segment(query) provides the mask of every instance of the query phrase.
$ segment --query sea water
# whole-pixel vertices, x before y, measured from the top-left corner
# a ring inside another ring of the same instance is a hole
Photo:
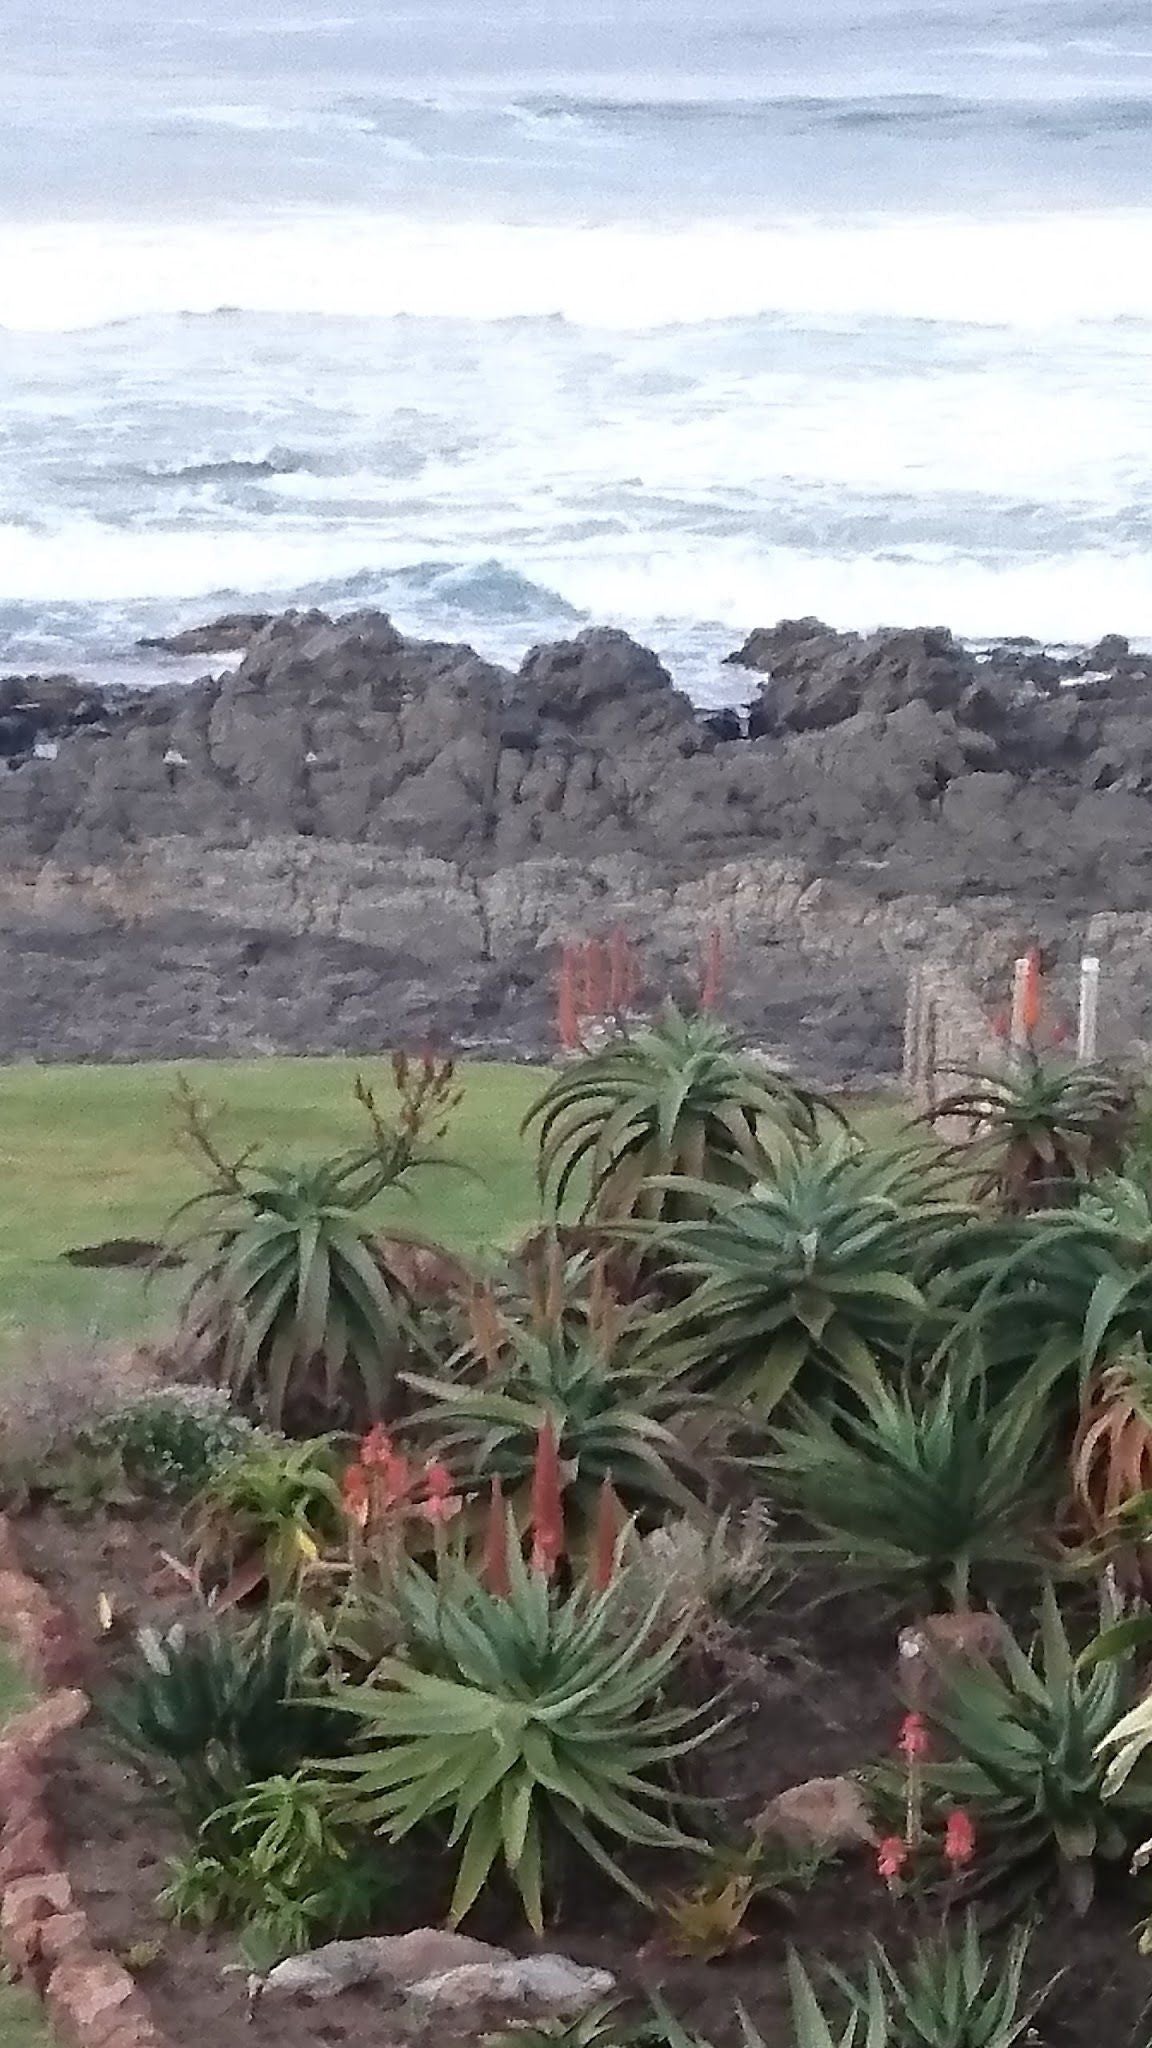
[[[1088,640],[1112,628],[1152,639],[1152,8],[1146,0],[380,0],[0,0],[0,665],[129,673],[134,638],[243,605],[382,604],[404,629],[469,641],[502,660],[591,621],[622,624],[656,647],[702,701],[733,694],[719,659],[753,625],[812,611],[839,625],[947,623],[966,635]]]

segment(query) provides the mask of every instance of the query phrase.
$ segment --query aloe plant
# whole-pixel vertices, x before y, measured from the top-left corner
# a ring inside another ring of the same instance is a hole
[[[576,1061],[556,1078],[530,1110],[523,1127],[540,1131],[539,1179],[559,1204],[587,1173],[584,1213],[600,1221],[669,1214],[675,1209],[675,1193],[651,1185],[660,1176],[676,1175],[744,1187],[766,1168],[785,1164],[796,1143],[815,1140],[821,1099],[763,1061],[743,1051],[729,1030],[711,1014],[686,1015],[670,1004],[653,1025]]]
[[[561,1323],[544,1331],[513,1325],[500,1364],[479,1383],[409,1375],[409,1383],[429,1404],[412,1418],[412,1429],[427,1432],[466,1489],[476,1493],[498,1475],[511,1499],[530,1485],[540,1427],[551,1419],[565,1476],[565,1504],[576,1524],[590,1524],[603,1483],[610,1479],[628,1512],[651,1517],[672,1506],[690,1514],[697,1510],[705,1426],[704,1405],[676,1385],[662,1385],[658,1373],[605,1349],[596,1333]],[[686,1409],[698,1411],[691,1436],[682,1427]]]
[[[953,1660],[941,1671],[939,1688],[925,1711],[929,1722],[947,1739],[955,1758],[923,1766],[924,1791],[968,1812],[988,1847],[979,1867],[986,1884],[1006,1879],[1033,1891],[1057,1882],[1077,1910],[1084,1911],[1092,1898],[1097,1863],[1125,1859],[1152,1813],[1152,1759],[1140,1748],[1122,1753],[1125,1765],[1105,1763],[1106,1750],[1129,1739],[1140,1686],[1133,1642],[1115,1638],[1115,1655],[1078,1657],[1073,1649],[1052,1587],[1043,1594],[1039,1630],[1029,1650],[1004,1630],[1001,1669],[981,1660],[962,1667]]]
[[[975,1918],[969,1914],[958,1938],[946,1927],[939,1936],[917,1940],[903,1968],[898,1968],[881,1945],[875,1943],[863,1979],[855,1981],[836,1969],[828,1972],[848,2012],[843,2034],[834,2035],[809,1979],[795,1957],[790,1958],[797,2048],[878,2048],[1010,2048],[1031,2035],[1032,2020],[1052,1989],[1051,1982],[1026,1999],[1022,1983],[1031,1937],[1030,1926],[1018,1928],[998,1955],[984,1950]]]
[[[975,1168],[977,1199],[993,1196],[1008,1213],[1063,1206],[1075,1200],[1081,1185],[1120,1167],[1136,1122],[1137,1098],[1131,1083],[1107,1065],[1072,1064],[1022,1048],[1000,1071],[971,1074],[966,1085],[940,1102],[931,1113],[934,1120],[968,1119],[974,1133],[962,1153]]]
[[[932,1384],[877,1385],[861,1392],[854,1404],[800,1410],[791,1426],[775,1428],[762,1469],[771,1501],[798,1512],[814,1533],[804,1548],[832,1558],[847,1571],[846,1588],[860,1579],[914,1589],[925,1606],[968,1605],[974,1584],[984,1591],[1003,1577],[1038,1576],[1053,1562],[1041,1538],[1043,1511],[1052,1504],[1056,1477],[1044,1404],[1027,1398],[995,1398],[979,1375],[945,1374]]]
[[[567,1838],[634,1897],[646,1897],[619,1860],[620,1847],[672,1850],[698,1846],[678,1823],[668,1769],[714,1731],[702,1716],[664,1700],[664,1690],[681,1648],[683,1631],[652,1643],[651,1625],[618,1625],[615,1592],[555,1591],[542,1572],[528,1570],[509,1517],[506,1594],[491,1594],[468,1571],[443,1569],[437,1579],[413,1565],[398,1576],[393,1592],[405,1654],[383,1658],[368,1684],[343,1688],[336,1703],[359,1724],[356,1754],[329,1767],[347,1782],[347,1812],[397,1843],[426,1821],[447,1820],[449,1845],[460,1850],[451,1914],[453,1925],[467,1915],[498,1863],[512,1876],[532,1929],[542,1930],[547,1857],[558,1838]]]
[[[767,1414],[794,1390],[811,1398],[843,1382],[857,1392],[874,1391],[904,1356],[927,1308],[921,1278],[933,1257],[969,1214],[937,1188],[920,1160],[871,1152],[838,1137],[791,1158],[776,1179],[739,1192],[690,1183],[693,1198],[704,1212],[702,1220],[658,1226],[651,1232],[666,1261],[666,1280],[683,1298],[648,1327],[652,1353],[728,1401]]]

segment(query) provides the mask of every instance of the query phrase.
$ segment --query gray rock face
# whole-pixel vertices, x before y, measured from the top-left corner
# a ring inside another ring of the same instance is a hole
[[[617,631],[593,631],[531,652],[516,675],[459,646],[409,641],[378,611],[333,620],[319,612],[218,622],[204,632],[247,636],[235,672],[137,695],[97,695],[63,677],[0,682],[0,760],[9,717],[12,768],[0,768],[0,1056],[115,1057],[270,1048],[359,1050],[422,1037],[536,1050],[549,1042],[555,956],[565,937],[621,924],[644,944],[651,990],[691,988],[707,930],[721,927],[727,959],[726,1005],[737,1020],[831,1077],[889,1069],[897,1056],[903,983],[910,960],[935,946],[1001,973],[1009,944],[1035,935],[1072,958],[1094,912],[1139,919],[1152,901],[1152,673],[1114,637],[1086,656],[1055,664],[1031,643],[1011,643],[979,659],[940,629],[853,636],[801,619],[753,634],[736,659],[750,670],[749,738],[730,739],[731,723],[699,720],[656,657]]]

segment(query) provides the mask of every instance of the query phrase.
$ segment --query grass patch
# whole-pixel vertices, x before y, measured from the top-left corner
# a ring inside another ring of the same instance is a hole
[[[196,1161],[181,1146],[173,1092],[179,1075],[219,1113],[219,1136],[226,1151],[257,1145],[266,1158],[319,1156],[362,1139],[365,1126],[351,1095],[356,1073],[365,1073],[384,1105],[393,1097],[386,1059],[268,1058],[228,1062],[151,1063],[119,1066],[18,1066],[0,1070],[0,1335],[85,1329],[113,1336],[161,1319],[175,1289],[170,1275],[146,1285],[140,1272],[78,1270],[62,1260],[68,1249],[119,1237],[160,1238],[173,1208],[203,1185]],[[467,1173],[439,1168],[418,1176],[414,1197],[393,1196],[380,1203],[380,1216],[464,1250],[506,1242],[538,1214],[531,1147],[518,1136],[521,1119],[541,1085],[538,1070],[477,1063],[461,1070],[464,1099],[444,1149],[467,1166]]]

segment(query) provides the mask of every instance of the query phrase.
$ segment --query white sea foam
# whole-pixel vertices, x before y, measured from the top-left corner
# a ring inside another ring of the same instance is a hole
[[[1090,318],[1152,320],[1152,210],[973,219],[908,217],[856,221],[574,226],[432,221],[342,213],[292,215],[263,222],[126,226],[118,223],[0,224],[0,327],[64,331],[157,313],[208,313],[223,308],[355,316],[444,316],[485,321],[554,315],[599,328],[635,329],[779,313],[794,317],[898,317],[1046,330]]]
[[[720,621],[735,634],[768,619],[814,613],[840,626],[942,622],[971,637],[1009,635],[1028,625],[1050,639],[1085,643],[1118,626],[1138,638],[1152,638],[1152,565],[1147,554],[1086,551],[1030,558],[974,559],[960,548],[919,546],[864,552],[753,546],[738,538],[654,542],[648,534],[562,549],[547,545],[519,552],[518,565],[536,585],[599,621],[618,622],[651,635],[653,622]],[[379,593],[405,625],[424,626],[435,616],[441,593],[434,565],[404,577],[414,551],[390,526],[351,534],[259,528],[203,532],[124,533],[80,520],[52,534],[5,530],[0,548],[0,601],[113,603],[148,598],[183,601],[228,591],[284,597],[370,569],[379,576]],[[444,562],[446,584],[469,574],[482,584],[486,565],[478,553],[472,562]],[[389,577],[397,578],[398,597],[389,592]]]

